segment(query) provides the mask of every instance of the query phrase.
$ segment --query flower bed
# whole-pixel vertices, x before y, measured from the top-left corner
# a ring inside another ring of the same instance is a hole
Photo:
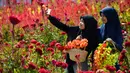
[[[65,32],[62,32],[49,23],[45,16],[44,15],[42,11],[41,13],[40,5],[43,5],[43,3],[37,2],[37,0],[31,0],[33,1],[31,5],[27,3],[25,4],[22,3],[14,4],[11,2],[10,6],[1,7],[0,10],[0,73],[46,73],[55,73],[59,72],[60,73],[65,72],[65,69],[68,65],[64,62],[66,54],[63,52],[67,37]],[[123,33],[124,40],[124,44],[123,45],[127,50],[126,52],[122,52],[120,56],[118,61],[120,61],[121,68],[122,69],[117,72],[128,72],[129,68],[124,65],[128,64],[124,55],[128,55],[129,52],[130,32],[130,7],[129,9],[130,4],[129,0],[118,0],[112,1],[114,0],[108,0],[108,3],[102,0],[98,1],[99,0],[94,1],[80,0],[75,1],[67,0],[49,0],[49,2],[44,3],[46,6],[47,4],[49,8],[51,8],[53,12],[52,15],[56,16],[59,20],[67,24],[71,24],[68,26],[75,25],[73,26],[78,25],[79,21],[79,17],[83,15],[90,14],[94,16],[98,21],[100,26],[101,22],[102,23],[100,18],[99,20],[99,12],[104,6],[109,5],[115,8],[118,12],[121,23],[123,29],[122,33]],[[108,65],[107,69],[113,69],[114,71],[114,68]],[[106,47],[108,48],[105,52],[109,53],[110,52],[110,48]],[[106,58],[103,56],[107,54],[103,53],[101,58],[104,60],[103,58]],[[81,73],[85,73],[92,72],[94,71],[91,71],[85,72],[81,71]],[[111,66],[115,64],[110,62]],[[107,60],[104,64],[109,63]],[[99,65],[102,67],[103,69],[103,65]],[[90,66],[90,69],[92,69],[92,66]],[[96,71],[99,72],[103,70],[101,70]],[[110,57],[114,57],[114,55]],[[115,60],[111,60],[114,61],[115,63]],[[102,46],[102,44],[99,45]],[[78,48],[80,47],[75,47]]]

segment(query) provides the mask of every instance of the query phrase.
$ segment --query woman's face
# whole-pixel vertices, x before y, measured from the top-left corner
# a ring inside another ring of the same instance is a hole
[[[107,22],[107,19],[103,13],[101,13],[101,18],[104,24],[108,23]]]
[[[85,30],[85,25],[83,19],[81,19],[79,24],[79,28],[83,30],[84,28]]]

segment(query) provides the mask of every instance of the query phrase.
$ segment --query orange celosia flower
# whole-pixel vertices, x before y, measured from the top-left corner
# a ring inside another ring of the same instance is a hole
[[[65,48],[65,50],[69,50],[73,48],[76,49],[85,48],[88,44],[88,40],[87,39],[83,39],[79,40],[80,39],[76,39],[72,41],[69,41],[66,46],[70,46],[66,48],[70,48],[68,49]]]

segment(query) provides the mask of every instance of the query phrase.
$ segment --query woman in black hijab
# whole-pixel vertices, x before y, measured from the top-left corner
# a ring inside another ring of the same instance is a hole
[[[101,25],[100,30],[101,38],[99,39],[103,40],[101,42],[105,41],[106,40],[112,42],[116,43],[115,44],[115,45],[119,51],[122,51],[123,47],[122,45],[123,43],[123,39],[121,26],[118,15],[115,9],[110,7],[106,7],[104,8],[100,11],[100,13],[101,17],[104,24]],[[118,71],[119,67],[116,63],[116,67]]]
[[[64,24],[57,19],[53,16],[52,16],[49,14],[47,14],[48,18],[52,24],[63,31],[67,33],[68,39],[67,37],[67,42],[71,41],[75,39],[76,39],[77,36],[80,35],[83,37],[81,38],[86,38],[88,41],[88,46],[85,48],[89,48],[86,50],[88,53],[88,54],[86,58],[86,60],[88,59],[87,58],[91,52],[95,52],[94,51],[98,45],[98,39],[97,26],[97,22],[93,16],[88,16],[90,15],[80,17],[80,21],[79,26],[72,26],[70,27],[65,24]],[[69,54],[67,54],[67,58],[66,61],[68,65],[67,71],[69,72],[67,73],[75,73],[73,69],[73,65],[77,63],[75,62],[71,60],[70,61]],[[81,64],[82,66],[82,70],[87,70],[87,66],[87,60],[85,63],[83,63],[84,64],[86,64],[86,65],[82,65],[82,62]]]
[[[119,51],[120,49],[120,51],[124,48],[122,47],[123,41],[123,39],[121,26],[118,15],[115,9],[110,7],[106,7],[104,8],[100,11],[100,13],[101,17],[104,24],[101,26],[100,31],[102,38],[101,36],[102,41],[107,40],[105,39],[109,38],[112,40],[110,41],[114,41]]]

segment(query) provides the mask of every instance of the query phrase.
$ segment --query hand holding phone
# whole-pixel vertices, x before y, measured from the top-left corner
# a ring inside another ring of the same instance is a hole
[[[48,17],[50,15],[51,11],[52,10],[47,7],[48,6],[42,5],[42,7],[45,11],[45,13]]]

